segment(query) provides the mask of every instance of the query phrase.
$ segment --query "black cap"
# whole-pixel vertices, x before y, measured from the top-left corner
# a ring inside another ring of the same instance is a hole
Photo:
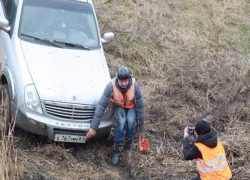
[[[202,134],[206,134],[210,132],[211,132],[211,127],[209,123],[203,120],[199,120],[199,122],[198,120],[195,126],[195,130],[198,135]]]
[[[118,79],[121,80],[130,78],[130,76],[128,68],[124,66],[120,66],[117,70],[116,74]]]

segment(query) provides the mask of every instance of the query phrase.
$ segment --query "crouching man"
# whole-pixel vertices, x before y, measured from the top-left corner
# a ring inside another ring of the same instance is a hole
[[[185,160],[191,160],[195,159],[197,167],[199,174],[195,177],[191,180],[228,180],[232,178],[232,174],[226,159],[225,151],[222,145],[218,140],[216,131],[211,131],[211,127],[210,127],[209,123],[203,120],[198,120],[193,131],[198,137],[194,141],[194,146],[190,149],[189,139],[190,131],[187,126],[184,130],[183,151]]]
[[[116,73],[116,77],[112,79],[110,83],[108,83],[101,98],[100,99],[96,108],[94,116],[91,124],[90,129],[85,138],[89,138],[95,135],[105,110],[111,100],[115,105],[115,109],[117,118],[117,124],[115,132],[115,141],[112,162],[113,165],[117,165],[121,154],[121,148],[125,137],[125,142],[123,146],[124,149],[129,156],[133,155],[132,154],[131,145],[135,135],[135,129],[137,137],[141,135],[144,130],[145,112],[144,107],[144,103],[140,86],[135,80],[135,79],[130,76],[129,71],[127,67],[122,66],[117,69]],[[136,130],[136,115],[138,119]]]

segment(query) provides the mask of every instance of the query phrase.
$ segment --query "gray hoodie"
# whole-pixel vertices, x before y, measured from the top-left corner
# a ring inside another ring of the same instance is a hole
[[[104,113],[106,108],[110,102],[110,100],[113,96],[113,89],[112,84],[113,83],[109,82],[106,87],[97,105],[93,119],[90,127],[96,130],[97,129],[98,129],[101,119]],[[140,132],[144,131],[145,115],[144,103],[141,89],[138,83],[136,81],[135,84],[135,100],[134,98],[135,104],[135,108],[137,116],[137,131],[141,131]]]

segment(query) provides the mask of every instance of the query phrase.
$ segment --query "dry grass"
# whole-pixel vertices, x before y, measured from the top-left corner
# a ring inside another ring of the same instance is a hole
[[[194,124],[196,120],[213,112],[218,108],[231,101],[241,86],[249,90],[250,28],[250,1],[240,0],[225,1],[219,0],[206,1],[202,0],[182,0],[178,1],[170,0],[161,1],[157,0],[144,1],[140,0],[127,1],[117,0],[96,1],[96,5],[102,32],[115,31],[115,42],[105,48],[108,63],[113,75],[116,68],[121,64],[129,67],[132,73],[142,86],[146,108],[146,124],[147,134],[151,141],[152,147],[149,153],[145,154],[138,153],[140,163],[130,165],[135,169],[134,176],[140,178],[158,178],[176,179],[189,178],[195,174],[195,165],[183,160],[181,145],[183,129],[186,125]],[[248,97],[244,97],[237,102],[241,105],[235,111],[223,114],[212,124],[214,129],[219,130],[219,136],[222,141],[228,142],[231,131],[226,130],[232,127],[237,131],[242,132],[242,137],[247,136],[243,129],[249,126],[249,102],[243,102]],[[240,142],[236,140],[229,144],[225,143],[228,148],[228,156],[234,175],[234,179],[249,179],[249,163],[241,164],[243,157],[234,156],[235,145],[243,146],[242,153],[249,156],[248,138],[242,138]],[[242,117],[246,122],[242,123]]]
[[[110,161],[110,153],[109,148],[98,142],[88,142],[88,144],[62,144],[54,143],[44,140],[37,136],[32,136],[20,130],[14,135],[22,138],[14,140],[14,144],[18,146],[17,163],[17,172],[21,175],[21,179],[34,180],[46,179],[55,180],[66,180],[70,179],[74,180],[105,179],[121,179],[121,177],[117,170],[116,170],[107,162]]]
[[[126,65],[142,87],[146,109],[146,137],[150,139],[151,149],[147,152],[140,152],[136,141],[133,146],[135,155],[130,159],[123,155],[120,165],[116,167],[110,166],[110,151],[113,147],[90,141],[87,145],[79,145],[66,148],[62,145],[43,141],[37,137],[17,132],[17,137],[13,143],[18,145],[17,163],[15,157],[16,151],[4,142],[0,151],[1,157],[7,157],[0,162],[1,166],[8,164],[4,174],[11,172],[15,178],[18,174],[24,179],[137,179],[189,179],[196,174],[195,163],[190,161],[184,161],[182,151],[182,140],[184,127],[195,123],[200,118],[205,117],[228,102],[236,103],[235,108],[231,108],[220,116],[212,123],[212,127],[219,132],[219,137],[225,147],[229,163],[235,180],[250,179],[250,168],[249,159],[250,99],[248,94],[250,78],[249,64],[250,54],[250,2],[246,0],[177,0],[134,0],[130,1],[118,0],[94,0],[97,11],[101,32],[113,31],[115,35],[115,41],[109,45],[105,46],[107,60],[112,76],[119,65]],[[237,94],[237,98],[233,98]]]
[[[14,126],[10,126],[9,130],[9,134],[7,136],[4,131],[1,133],[0,150],[0,178],[3,180],[12,180],[19,179],[17,164],[17,150],[14,148],[13,143],[14,139],[13,135],[14,131]],[[15,122],[11,124],[14,124],[15,126]]]

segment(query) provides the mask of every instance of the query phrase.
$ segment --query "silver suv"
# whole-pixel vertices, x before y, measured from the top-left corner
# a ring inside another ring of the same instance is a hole
[[[0,67],[1,71],[0,80],[1,85],[0,94],[1,124],[0,128],[2,132],[7,129],[12,119],[16,119],[16,125],[25,130],[39,135],[46,136],[51,140],[63,142],[72,142],[85,143],[85,136],[90,127],[97,103],[103,92],[106,85],[110,80],[110,76],[103,50],[102,44],[110,42],[114,39],[114,33],[105,33],[101,39],[93,4],[91,0],[2,0],[0,10]],[[97,138],[104,138],[109,134],[114,118],[113,104],[110,104],[107,108],[97,132]]]

